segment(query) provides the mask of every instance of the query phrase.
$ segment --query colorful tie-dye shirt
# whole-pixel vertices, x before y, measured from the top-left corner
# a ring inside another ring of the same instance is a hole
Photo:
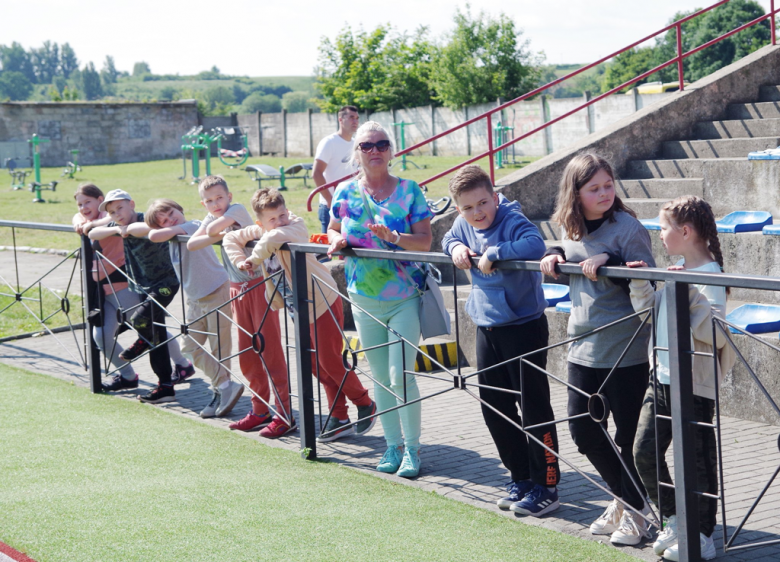
[[[404,250],[388,242],[383,242],[367,228],[369,223],[381,224],[400,233],[412,233],[411,225],[433,216],[427,205],[423,192],[417,183],[411,180],[399,179],[399,184],[387,200],[378,203],[366,192],[372,211],[366,210],[358,181],[345,182],[339,185],[334,193],[330,216],[341,225],[341,232],[350,247]],[[417,294],[417,289],[410,284],[410,279],[420,287],[424,277],[420,269],[409,262],[380,259],[347,257],[345,266],[348,291],[363,296],[380,300],[398,300],[408,298]],[[399,266],[404,267],[407,275],[399,273]]]

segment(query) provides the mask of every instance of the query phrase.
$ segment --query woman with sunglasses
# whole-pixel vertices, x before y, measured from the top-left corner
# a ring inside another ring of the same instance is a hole
[[[420,394],[415,377],[405,373],[414,369],[416,350],[409,344],[418,345],[420,337],[419,311],[420,307],[418,287],[423,287],[423,272],[408,261],[348,257],[345,265],[348,294],[353,304],[352,310],[362,348],[375,348],[365,352],[375,384],[374,394],[388,447],[376,470],[404,477],[416,477],[420,470],[421,405],[419,401]],[[338,186],[334,194],[328,231],[329,245],[328,255],[345,247],[384,249],[419,252],[429,252],[432,240],[431,217],[423,192],[416,182],[399,178],[390,174],[389,163],[394,153],[393,144],[384,128],[379,123],[368,121],[356,131],[353,159],[359,165],[357,177]],[[401,345],[395,333],[400,334],[407,343]]]

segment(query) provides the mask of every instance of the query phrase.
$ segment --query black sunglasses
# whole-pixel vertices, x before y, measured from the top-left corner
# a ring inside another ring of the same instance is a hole
[[[369,142],[362,142],[358,144],[358,148],[364,153],[369,153],[375,148],[380,152],[386,152],[390,147],[390,140],[381,140],[375,143]]]

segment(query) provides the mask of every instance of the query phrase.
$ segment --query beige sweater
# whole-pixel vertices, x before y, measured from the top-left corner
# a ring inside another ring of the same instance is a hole
[[[232,263],[237,266],[248,258],[256,266],[260,267],[263,277],[267,276],[263,263],[265,259],[276,253],[288,282],[291,282],[291,257],[289,251],[280,251],[279,248],[286,243],[308,243],[309,235],[303,219],[290,212],[290,225],[267,231],[255,225],[226,234],[223,240],[223,247]],[[306,254],[306,261],[308,276],[314,275],[319,279],[312,293],[311,282],[307,283],[309,300],[316,304],[317,318],[328,310],[326,305],[331,305],[338,297],[338,293],[325,285],[336,288],[336,284],[327,267],[318,261],[313,254]],[[284,306],[282,297],[277,293],[271,304],[273,309],[278,309]],[[266,296],[269,301],[274,293],[273,285],[266,282]],[[246,248],[247,243],[254,240],[258,241],[250,255]],[[312,302],[309,306],[309,317],[311,322],[315,321]]]
[[[713,353],[713,336],[711,322],[712,315],[723,318],[726,312],[719,306],[712,306],[706,297],[693,285],[689,285],[690,321],[693,348],[695,352]],[[692,359],[693,367],[693,390],[695,395],[715,400],[714,376],[712,376],[713,362],[710,357],[694,355]],[[655,291],[649,281],[634,280],[630,281],[630,298],[636,312],[654,306],[657,315],[660,306],[661,292]],[[736,354],[732,346],[726,341],[727,337],[717,328],[715,345],[717,349],[718,365],[718,385],[722,384],[725,375],[733,366],[736,360]],[[648,349],[651,366],[653,361],[652,338]]]

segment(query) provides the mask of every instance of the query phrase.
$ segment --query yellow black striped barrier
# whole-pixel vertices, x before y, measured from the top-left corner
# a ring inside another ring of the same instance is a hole
[[[419,346],[422,352],[418,352],[415,362],[415,371],[420,372],[428,372],[440,370],[439,363],[447,368],[457,368],[458,358],[457,346],[455,342],[446,342],[444,343],[428,344]],[[356,337],[349,337],[349,346],[353,349],[360,349],[359,339]],[[360,352],[357,358],[364,359],[364,353]],[[433,363],[428,356],[433,357],[438,364]],[[422,353],[423,351],[427,356]]]

